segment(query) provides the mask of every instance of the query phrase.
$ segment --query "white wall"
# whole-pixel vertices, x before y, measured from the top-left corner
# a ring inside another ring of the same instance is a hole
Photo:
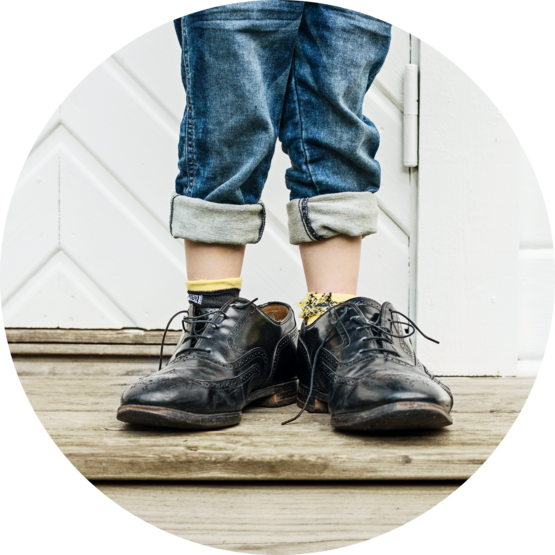
[[[553,246],[540,191],[521,148],[499,113],[478,88],[452,64],[428,46],[421,45],[420,165],[417,171],[403,168],[403,65],[418,62],[418,40],[396,28],[387,62],[365,101],[364,111],[376,124],[383,140],[377,157],[383,170],[378,234],[364,240],[359,293],[380,301],[391,300],[399,310],[415,318],[424,331],[442,342],[439,347],[420,339],[419,354],[432,371],[441,375],[508,375],[536,373],[544,349],[553,302]],[[0,282],[4,319],[8,327],[164,328],[167,318],[185,305],[183,241],[171,238],[168,231],[169,200],[176,174],[178,129],[185,101],[180,75],[180,52],[171,22],[132,42],[94,70],[60,105],[38,138],[19,179],[8,216],[0,269]],[[294,304],[304,296],[305,284],[297,248],[288,244],[285,208],[288,196],[282,177],[289,162],[278,146],[263,198],[268,208],[267,228],[262,242],[247,249],[243,295],[263,301],[278,299]]]
[[[522,150],[519,157],[517,173],[519,181],[519,278],[518,353],[517,376],[532,376],[537,374],[546,347],[553,309],[555,272],[553,241],[545,204],[533,171]]]
[[[180,48],[171,22],[137,39],[105,61],[69,94],[43,130],[22,171],[8,217],[0,276],[5,324],[11,327],[124,327],[163,328],[168,318],[186,304],[183,241],[171,237],[168,230],[169,201],[177,171],[177,141],[185,100],[180,74]],[[364,109],[379,129],[383,139],[379,157],[386,186],[380,194],[380,234],[364,242],[360,286],[361,293],[381,300],[390,299],[403,311],[409,311],[410,257],[410,230],[414,219],[410,175],[402,164],[402,78],[404,65],[410,62],[410,35],[395,28],[390,54],[384,67],[366,99]],[[288,243],[285,205],[289,199],[283,176],[290,162],[278,146],[263,196],[267,209],[267,224],[263,240],[246,251],[243,295],[263,301],[278,299],[294,304],[304,296],[305,284],[298,249]]]
[[[536,373],[545,348],[553,305],[554,272],[553,249],[547,216],[541,193],[522,148],[503,117],[480,89],[455,66],[430,46],[421,44],[421,87],[418,233],[417,310],[418,322],[425,330],[441,339],[440,347],[418,339],[419,356],[437,373],[455,375],[530,375]]]

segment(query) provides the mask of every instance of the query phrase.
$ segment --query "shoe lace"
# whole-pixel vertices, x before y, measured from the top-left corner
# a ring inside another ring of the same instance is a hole
[[[382,342],[382,347],[377,347],[361,349],[358,353],[377,352],[384,352],[399,356],[395,350],[383,346],[384,341],[390,344],[393,344],[392,338],[406,339],[418,331],[425,338],[439,345],[439,341],[431,338],[424,334],[412,320],[405,315],[398,311],[394,310],[390,314],[396,314],[404,318],[405,322],[395,321],[406,327],[405,334],[395,334],[381,325],[381,313],[376,323],[368,321],[365,317],[358,315],[350,317],[350,320],[360,324],[355,330],[368,329],[372,332],[371,336],[363,338],[362,341],[377,340]],[[321,350],[333,331],[346,316],[349,310],[349,306],[357,306],[351,303],[345,303],[345,309],[327,333],[316,350],[310,372],[310,383],[309,392],[302,408],[296,416],[282,423],[283,426],[298,419],[303,413],[308,405],[313,393],[314,379],[315,371],[319,355]]]
[[[189,316],[189,309],[180,311],[173,315],[168,322],[163,335],[161,346],[158,372],[162,367],[164,346],[167,333],[171,324],[175,317],[181,314],[188,314],[182,318],[182,328],[184,333],[187,333],[186,324],[189,324],[189,334],[183,339],[182,344],[190,340],[189,346],[180,349],[174,355],[180,355],[187,352],[197,351],[210,353],[212,351],[208,348],[202,348],[193,346],[197,339],[201,338],[205,340],[211,340],[212,336],[203,334],[208,326],[212,326],[212,330],[220,328],[220,324],[214,322],[220,314],[224,319],[228,318],[222,308],[220,308],[208,313],[204,313],[194,316]],[[239,308],[244,309],[259,299],[256,298],[250,301],[236,301],[229,305]]]
[[[425,338],[437,344],[440,342],[423,333],[420,329],[409,317],[398,311],[392,309],[391,314],[396,314],[407,320],[404,322],[400,321],[388,320],[392,323],[397,323],[405,327],[405,334],[398,334],[392,333],[388,328],[381,326],[381,314],[376,323],[368,321],[364,316],[357,315],[349,318],[360,325],[355,330],[368,329],[374,333],[371,336],[363,338],[362,341],[378,340],[382,342],[393,344],[392,338],[406,339],[414,335],[417,331]],[[370,348],[362,349],[360,353],[376,351],[388,352],[396,356],[399,356],[397,352],[391,349],[380,347],[375,348]]]

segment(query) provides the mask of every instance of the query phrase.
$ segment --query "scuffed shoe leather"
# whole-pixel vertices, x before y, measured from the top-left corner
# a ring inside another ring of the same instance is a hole
[[[450,389],[428,372],[416,356],[408,337],[420,329],[387,302],[382,305],[370,299],[359,297],[331,308],[309,326],[302,325],[298,342],[297,369],[299,380],[298,406],[312,412],[331,412],[331,426],[344,430],[378,430],[434,428],[450,425],[452,420],[449,414],[454,403]],[[313,389],[308,400],[312,380]],[[312,374],[315,355],[317,360]]]
[[[294,403],[297,397],[297,383],[295,371],[296,345],[298,334],[294,314],[290,306],[283,303],[270,303],[260,306],[241,298],[235,298],[219,309],[199,309],[193,305],[183,320],[183,333],[177,348],[166,366],[154,374],[141,378],[124,391],[116,418],[123,422],[193,429],[207,429],[233,425],[240,422],[242,409],[250,402],[266,406],[281,406]]]

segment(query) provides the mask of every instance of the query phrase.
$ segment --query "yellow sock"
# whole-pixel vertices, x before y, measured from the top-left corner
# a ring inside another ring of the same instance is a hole
[[[186,281],[187,290],[193,292],[210,292],[228,289],[242,289],[242,280],[241,276],[236,278],[229,278],[214,280],[201,279],[192,281]]]
[[[331,293],[318,294],[309,292],[299,304],[301,308],[300,318],[304,321],[305,325],[310,325],[315,321],[331,307],[356,297],[353,294]]]

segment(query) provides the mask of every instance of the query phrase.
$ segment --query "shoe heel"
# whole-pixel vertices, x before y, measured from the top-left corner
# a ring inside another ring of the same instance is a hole
[[[312,397],[306,407],[306,411],[313,413],[329,413],[328,403],[319,399],[315,398],[314,394],[313,392]],[[305,391],[303,387],[299,387],[298,392],[297,401],[297,405],[299,408],[303,408],[306,402],[308,391]]]
[[[252,404],[254,405],[266,407],[279,407],[293,404],[297,399],[297,381],[291,383],[282,385],[276,387],[272,395],[255,400]]]

